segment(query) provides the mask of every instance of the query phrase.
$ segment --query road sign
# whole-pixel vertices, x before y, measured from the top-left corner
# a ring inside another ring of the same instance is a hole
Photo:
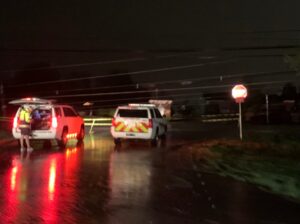
[[[239,104],[239,125],[240,137],[241,141],[243,139],[242,126],[242,108],[241,103],[243,103],[248,94],[247,92],[247,88],[243,85],[236,85],[232,90],[232,95],[236,102],[237,103]]]
[[[244,102],[244,101],[248,94],[247,92],[247,88],[243,85],[236,85],[232,90],[232,95],[234,99],[235,99],[237,103],[241,103]]]

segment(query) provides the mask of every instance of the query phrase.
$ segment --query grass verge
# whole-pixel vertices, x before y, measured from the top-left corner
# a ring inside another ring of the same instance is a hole
[[[232,178],[254,184],[265,190],[278,194],[287,196],[299,200],[300,198],[300,165],[299,161],[300,157],[300,142],[288,139],[285,142],[282,138],[279,143],[272,141],[247,141],[243,142],[236,140],[217,140],[205,142],[199,144],[195,144],[189,147],[190,156],[196,167],[211,173],[216,173],[222,176],[232,177]]]

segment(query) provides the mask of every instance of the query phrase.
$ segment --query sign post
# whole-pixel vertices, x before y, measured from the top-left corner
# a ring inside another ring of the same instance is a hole
[[[269,96],[270,95],[266,94],[266,123],[269,124]]]
[[[92,116],[93,114],[92,106],[95,104],[92,102],[86,102],[82,105],[88,108],[90,108],[89,116]]]
[[[239,132],[241,141],[243,139],[242,124],[242,105],[241,105],[244,101],[247,96],[247,88],[243,85],[236,85],[232,90],[232,96],[239,105]]]

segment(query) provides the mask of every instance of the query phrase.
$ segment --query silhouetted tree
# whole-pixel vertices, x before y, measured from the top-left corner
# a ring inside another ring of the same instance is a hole
[[[295,87],[292,83],[288,83],[283,87],[282,94],[282,99],[285,100],[296,100],[297,98],[297,90],[296,85]]]

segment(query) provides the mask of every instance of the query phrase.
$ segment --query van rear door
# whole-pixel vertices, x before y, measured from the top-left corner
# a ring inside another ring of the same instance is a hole
[[[143,133],[147,133],[151,127],[148,111],[147,109],[123,109],[123,108],[118,110],[116,114],[114,123],[115,123],[114,127],[116,132],[126,132]]]
[[[32,105],[39,104],[51,104],[52,101],[38,98],[33,98],[29,97],[31,98],[23,98],[15,100],[9,102],[9,104],[16,105],[29,105],[34,104]]]

